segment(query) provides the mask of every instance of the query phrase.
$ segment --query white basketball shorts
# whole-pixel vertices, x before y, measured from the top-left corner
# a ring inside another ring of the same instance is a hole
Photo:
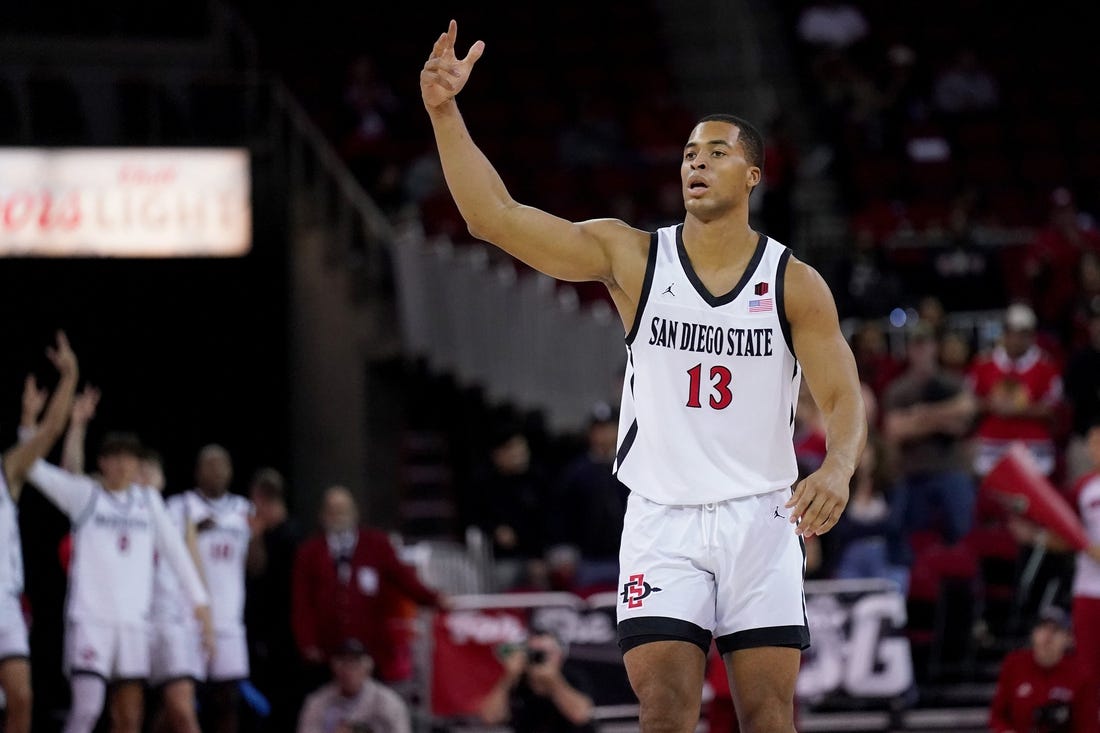
[[[180,680],[189,679],[199,682],[205,678],[206,666],[198,631],[191,623],[185,622],[179,623],[153,622],[151,632],[150,665],[150,682],[157,686]]]
[[[19,596],[5,594],[0,596],[0,662],[10,659],[29,658],[28,632]]]
[[[155,624],[152,632],[151,670],[150,681],[158,686],[180,679],[191,679],[197,681],[225,682],[247,679],[250,673],[246,633],[243,626],[230,629],[215,630],[215,653],[208,661],[202,646],[200,629],[196,623],[188,622],[174,624]]]
[[[619,642],[623,652],[652,641],[679,640],[695,643],[707,654],[713,637],[722,654],[743,649],[774,646],[804,649],[810,645],[803,590],[805,559],[804,546],[784,506],[791,494],[789,488],[770,492],[706,505],[659,505],[631,492],[629,497],[620,552],[620,600],[617,613]]]
[[[208,666],[207,679],[212,682],[223,682],[249,679],[250,671],[246,632],[244,625],[230,629],[216,629],[216,648],[214,656]]]
[[[67,626],[65,641],[65,665],[68,675],[93,674],[109,681],[145,681],[149,675],[149,629],[144,625],[108,624],[70,619]]]

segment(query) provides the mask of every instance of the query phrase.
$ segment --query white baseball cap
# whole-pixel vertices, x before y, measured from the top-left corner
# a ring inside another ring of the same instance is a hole
[[[1025,304],[1020,303],[1016,303],[1011,305],[1006,309],[1004,319],[1005,327],[1010,330],[1021,331],[1029,331],[1034,330],[1037,324],[1037,318],[1033,310]]]

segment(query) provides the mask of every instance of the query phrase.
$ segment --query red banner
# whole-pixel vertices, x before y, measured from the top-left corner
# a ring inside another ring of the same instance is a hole
[[[433,715],[441,717],[464,717],[476,715],[482,701],[501,677],[503,670],[498,660],[497,651],[501,645],[521,643],[527,636],[526,613],[514,611],[457,611],[435,615],[433,623],[433,644],[431,708]]]

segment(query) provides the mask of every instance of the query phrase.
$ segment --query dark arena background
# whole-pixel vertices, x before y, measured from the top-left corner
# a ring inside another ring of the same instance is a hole
[[[616,553],[627,491],[610,476],[624,364],[621,324],[599,283],[556,283],[471,237],[445,186],[417,79],[432,44],[454,16],[462,52],[478,38],[488,45],[459,101],[469,129],[517,199],[575,221],[610,216],[649,231],[684,219],[679,167],[686,136],[701,115],[725,111],[753,121],[766,138],[763,184],[752,196],[751,223],[820,271],[831,287],[863,382],[872,437],[843,522],[807,548],[807,607],[814,646],[804,654],[795,712],[798,731],[1099,731],[1100,615],[1086,611],[1100,594],[1100,569],[1083,546],[1100,542],[1100,518],[1090,512],[1100,445],[1100,108],[1095,103],[1095,19],[1084,3],[1022,9],[980,0],[949,3],[725,0],[529,4],[215,0],[174,3],[39,0],[0,6],[0,430],[15,445],[27,373],[51,390],[58,379],[44,352],[63,328],[80,360],[81,382],[103,392],[87,434],[88,466],[107,431],[131,430],[163,458],[169,496],[192,488],[197,452],[215,442],[233,457],[232,491],[256,499],[255,472],[268,467],[282,475],[287,518],[261,519],[267,563],[248,566],[246,618],[252,676],[235,700],[240,731],[383,731],[382,724],[348,718],[337,727],[297,727],[303,699],[329,680],[328,649],[307,639],[330,616],[374,657],[373,679],[400,695],[413,730],[638,730],[637,709],[614,637],[615,609],[636,591],[619,585]],[[30,484],[19,501],[34,700],[33,731],[61,731],[71,700],[62,665],[66,579],[59,549],[70,523]],[[437,609],[374,558],[325,596],[298,548],[318,531],[323,491],[347,486],[365,525],[386,533],[403,569],[450,600]],[[512,714],[488,715],[484,701],[501,682],[503,658],[535,629],[554,633],[565,679],[593,702],[584,726],[560,727],[549,700],[511,695]],[[1026,723],[1003,723],[1027,681],[999,679],[1007,654],[1039,669],[1079,669],[1086,683],[1035,702]],[[721,662],[712,651],[697,730],[737,730]],[[825,448],[821,414],[805,392],[794,425],[795,452],[804,475],[820,466]],[[148,690],[144,730],[156,730],[157,690]],[[1035,460],[1000,457],[1017,440]],[[198,703],[205,731],[210,690],[199,685]],[[947,402],[959,410],[928,428]]]

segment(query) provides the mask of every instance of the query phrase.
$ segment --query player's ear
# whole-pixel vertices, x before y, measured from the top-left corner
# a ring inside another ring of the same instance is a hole
[[[756,166],[750,166],[747,172],[747,184],[754,189],[760,183],[762,175],[761,169]]]

